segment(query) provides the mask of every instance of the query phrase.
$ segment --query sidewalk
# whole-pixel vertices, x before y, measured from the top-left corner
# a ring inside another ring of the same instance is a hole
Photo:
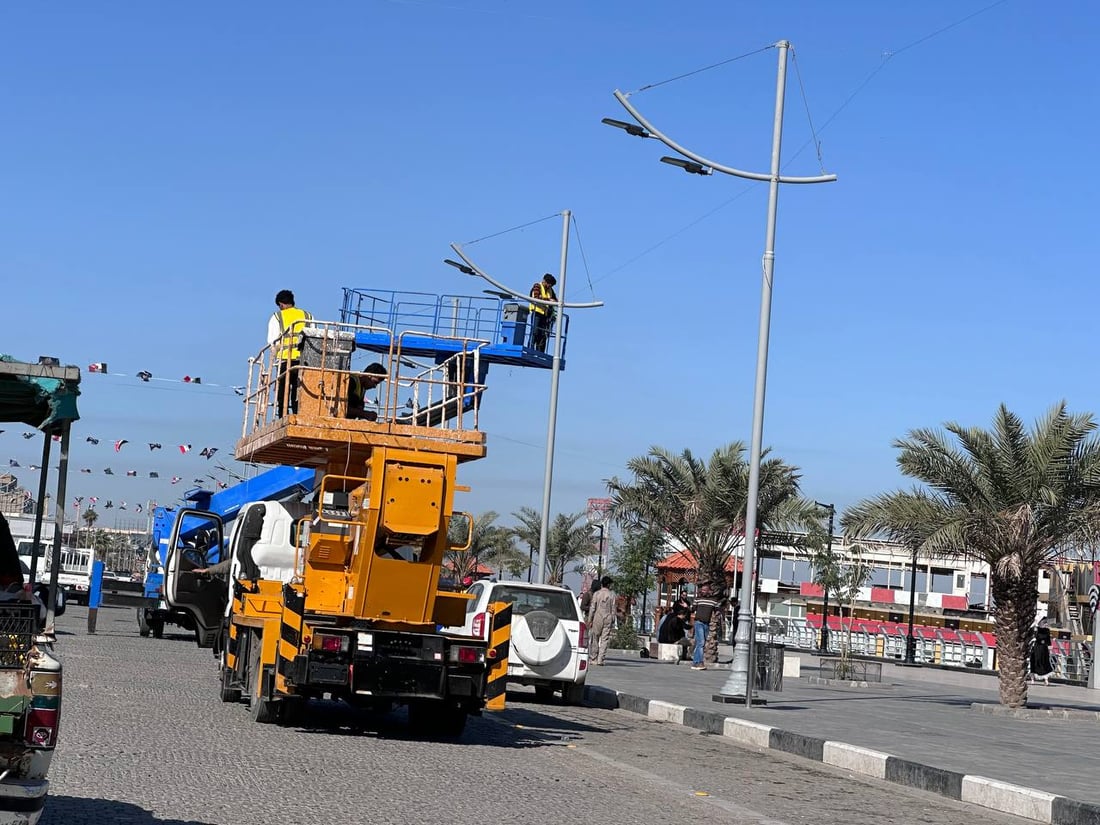
[[[689,666],[617,656],[590,670],[586,700],[725,735],[745,743],[784,751],[1046,823],[1100,823],[1100,692],[1066,685],[1030,686],[1028,705],[1067,709],[1065,719],[1034,709],[1015,715],[997,709],[997,677],[970,672],[902,667],[884,662],[881,684],[853,687],[811,683],[818,674],[816,657],[803,653],[801,679],[784,679],[783,692],[759,694],[769,704],[752,708],[713,701],[730,675],[728,669],[691,670]]]

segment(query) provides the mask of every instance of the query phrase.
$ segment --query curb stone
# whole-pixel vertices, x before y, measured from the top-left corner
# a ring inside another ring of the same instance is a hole
[[[629,694],[600,686],[588,685],[585,689],[585,704],[595,707],[630,711],[656,721],[669,722],[725,737],[742,744],[779,751],[844,769],[861,775],[931,792],[956,800],[1052,825],[1100,825],[1100,806],[982,776],[964,774],[896,757],[888,753],[846,743],[822,739],[735,717]]]

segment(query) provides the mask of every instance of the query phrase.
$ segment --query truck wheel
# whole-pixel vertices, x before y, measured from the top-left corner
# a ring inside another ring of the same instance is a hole
[[[221,677],[220,698],[223,703],[232,703],[239,702],[241,698],[241,689],[232,687],[234,673],[223,664],[221,667]]]
[[[269,724],[277,721],[278,711],[278,703],[266,697],[270,694],[270,687],[271,673],[261,666],[262,634],[256,631],[249,640],[249,665],[246,683],[250,690],[250,713],[254,722],[262,724]]]
[[[279,717],[280,724],[287,726],[300,726],[304,721],[307,698],[296,696],[280,700]]]
[[[137,608],[137,617],[139,633],[141,637],[147,637],[150,635],[151,629],[146,617],[144,608]]]
[[[468,715],[467,709],[460,707],[446,707],[441,702],[412,702],[408,708],[410,728],[416,735],[446,738],[457,738],[463,733]]]

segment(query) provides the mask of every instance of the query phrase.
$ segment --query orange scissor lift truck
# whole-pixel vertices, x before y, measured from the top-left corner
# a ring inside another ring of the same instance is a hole
[[[435,357],[421,364],[407,354],[406,335],[383,327],[311,320],[302,331],[294,330],[252,360],[245,400],[245,422],[235,457],[241,461],[317,468],[313,500],[297,506],[268,501],[244,505],[227,538],[216,514],[181,509],[171,535],[166,581],[169,602],[193,610],[202,626],[223,628],[205,639],[220,658],[222,701],[246,701],[256,722],[291,721],[309,698],[330,696],[382,710],[407,704],[411,724],[424,732],[458,736],[470,714],[503,707],[511,610],[507,604],[495,604],[490,623],[479,637],[440,632],[440,627],[462,625],[471,596],[446,588],[445,552],[468,548],[472,519],[454,511],[457,466],[485,456],[485,438],[477,425],[486,365],[480,361],[484,341],[453,335],[433,336]],[[349,391],[363,373],[350,366],[358,341],[369,340],[387,370],[376,403],[349,416]],[[206,567],[214,549],[226,549],[232,565],[227,581],[194,571]]]

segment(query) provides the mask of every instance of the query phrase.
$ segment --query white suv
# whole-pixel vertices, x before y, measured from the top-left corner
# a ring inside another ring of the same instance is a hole
[[[588,663],[587,631],[576,596],[568,588],[513,581],[481,580],[470,585],[465,591],[476,596],[468,603],[463,627],[444,627],[444,631],[485,637],[487,605],[493,602],[507,602],[512,604],[511,640],[508,664],[508,682],[534,686],[538,697],[545,699],[560,691],[565,703],[580,704],[583,700]]]

